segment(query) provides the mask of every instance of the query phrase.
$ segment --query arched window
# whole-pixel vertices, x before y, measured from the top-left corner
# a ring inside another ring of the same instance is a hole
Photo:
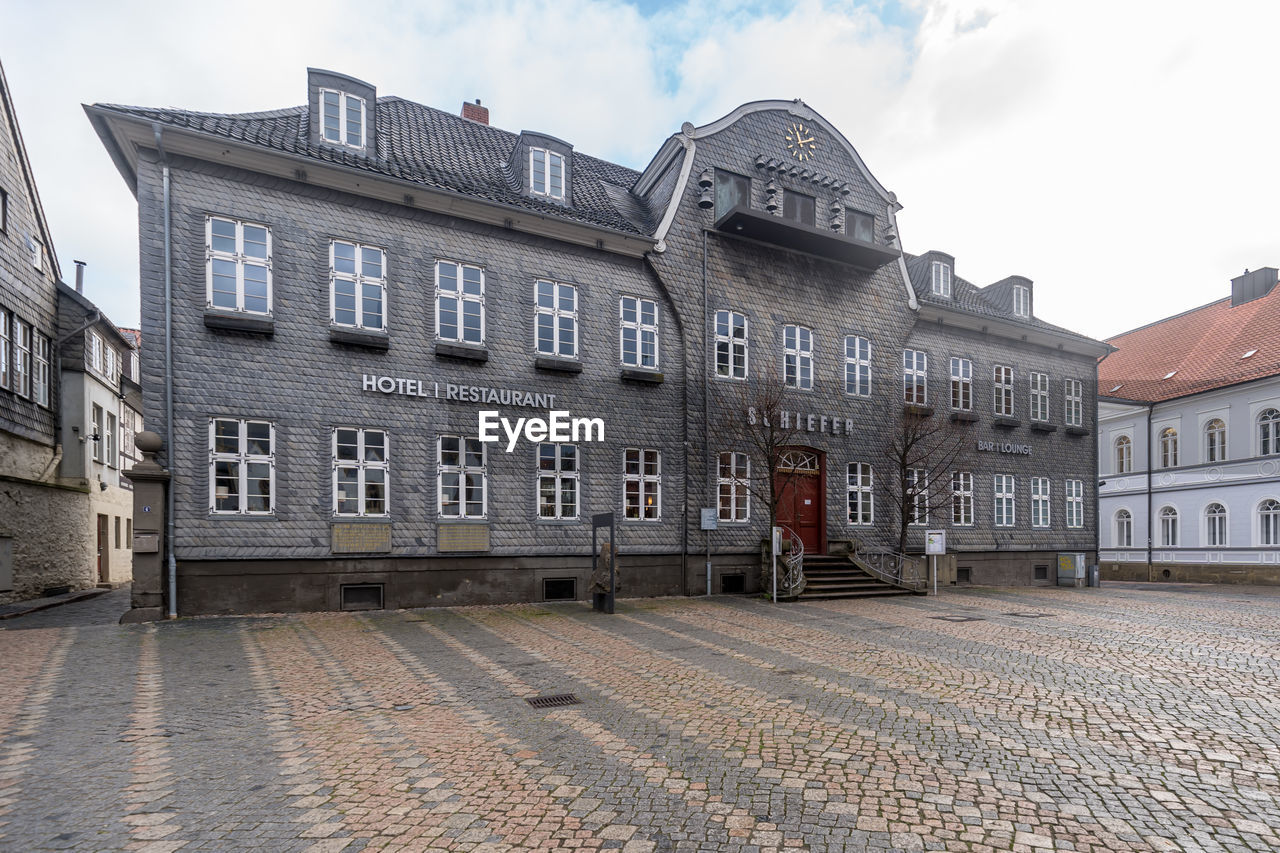
[[[1221,462],[1226,460],[1226,427],[1223,419],[1215,418],[1208,421],[1204,426],[1205,438],[1205,462]]]
[[[1177,547],[1179,538],[1178,520],[1178,511],[1173,506],[1166,506],[1159,511],[1161,543],[1162,547]]]
[[[1208,505],[1205,509],[1205,545],[1211,547],[1221,547],[1227,545],[1227,511],[1223,505],[1215,502]]]
[[[1117,547],[1132,547],[1132,515],[1128,510],[1122,509],[1116,512],[1115,517],[1115,543]]]
[[[1115,473],[1129,473],[1132,469],[1132,444],[1131,439],[1127,436],[1122,435],[1114,441],[1114,449]]]
[[[1266,499],[1258,506],[1259,544],[1268,546],[1280,545],[1280,503],[1274,499]]]
[[[1271,455],[1280,454],[1280,412],[1273,408],[1269,408],[1262,411],[1258,417],[1259,455]]]
[[[1164,468],[1177,467],[1178,463],[1178,432],[1172,428],[1166,428],[1159,433],[1160,461],[1160,467]]]

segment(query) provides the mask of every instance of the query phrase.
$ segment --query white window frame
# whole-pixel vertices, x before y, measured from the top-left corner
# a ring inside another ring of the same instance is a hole
[[[31,398],[31,361],[34,330],[32,326],[14,315],[12,322],[12,346],[13,352],[11,388],[16,395]]]
[[[1227,508],[1224,503],[1213,501],[1206,505],[1201,513],[1202,539],[1205,547],[1227,547],[1229,534],[1229,517]],[[1214,507],[1222,508],[1222,512],[1211,515],[1210,510]]]
[[[104,357],[103,353],[104,343],[96,331],[92,331],[87,332],[88,336],[89,349],[88,358],[89,365],[93,372],[102,375],[104,368]]]
[[[1224,419],[1215,417],[1206,422],[1204,426],[1204,463],[1220,463],[1226,461],[1227,435],[1226,423]]]
[[[1179,548],[1179,514],[1177,508],[1167,504],[1159,509],[1158,516],[1160,528],[1160,546],[1166,548]]]
[[[31,251],[30,260],[33,267],[36,271],[43,272],[44,248],[43,243],[37,238],[29,238],[29,247]]]
[[[341,90],[322,88],[319,91],[320,118],[319,135],[321,139],[328,143],[363,151],[367,144],[367,106],[366,99]],[[326,94],[334,94],[338,96],[338,125],[339,139],[332,139],[326,133],[326,121],[328,105],[326,101]],[[360,142],[356,144],[349,141],[350,128],[349,102],[358,102],[360,111],[359,128]]]
[[[661,520],[661,451],[650,448],[629,447],[624,449],[623,480],[623,518],[627,521],[655,522]],[[630,515],[631,507],[628,501],[628,487],[632,484],[636,484],[636,515]],[[647,469],[651,453],[654,463],[654,473],[650,473]],[[653,504],[646,504],[646,497],[653,497]],[[630,470],[634,459],[635,471]],[[652,515],[648,512],[652,508]]]
[[[875,524],[874,477],[874,470],[869,462],[857,462],[847,464],[847,523],[852,526],[869,526]]]
[[[105,430],[104,463],[111,468],[117,467],[119,461],[118,456],[118,417],[116,413],[107,411],[105,415],[106,419]]]
[[[746,453],[734,451],[722,451],[717,456],[717,504],[719,521],[730,523],[747,523],[750,519],[750,459]]]
[[[330,320],[333,325],[348,328],[367,329],[383,332],[387,330],[387,252],[382,248],[347,240],[332,239],[330,243],[329,266],[330,288]],[[345,323],[337,319],[337,288],[339,280],[352,284],[354,296],[354,323]],[[365,315],[365,287],[377,287],[379,310],[379,325],[371,325]],[[337,271],[336,248],[339,244],[352,247],[354,254],[354,272],[349,273]],[[369,276],[364,273],[364,255],[366,251],[378,253],[381,276]]]
[[[1115,547],[1122,548],[1133,548],[1133,515],[1127,508],[1119,508],[1113,516],[1113,531]]]
[[[579,346],[578,300],[577,286],[549,279],[536,279],[534,289],[534,347],[537,354],[551,357],[577,359]],[[539,336],[539,319],[542,315],[550,318],[552,334],[552,352],[542,350]],[[561,353],[561,321],[564,317],[572,320],[572,354]],[[550,285],[552,296],[552,307],[546,307],[539,304],[539,290],[542,285]],[[562,289],[568,289],[573,295],[573,309],[560,308]]]
[[[1032,528],[1042,529],[1051,527],[1051,483],[1048,477],[1031,477],[1031,524]]]
[[[931,265],[931,291],[933,295],[950,298],[952,294],[952,269],[949,263],[933,261]]]
[[[1015,407],[1014,399],[1013,374],[1013,367],[1002,365],[994,365],[993,370],[993,410],[996,417],[1014,417]]]
[[[209,471],[209,513],[215,516],[250,515],[267,516],[275,513],[276,483],[275,449],[277,445],[274,423],[267,421],[229,417],[214,417],[209,419],[208,430],[210,462]],[[238,496],[239,508],[234,510],[217,510],[217,482],[216,467],[218,462],[229,462],[237,464]],[[268,466],[268,481],[270,493],[267,510],[248,510],[248,473],[250,464],[264,464]],[[216,451],[215,432],[218,421],[237,423],[237,452]],[[265,454],[249,454],[248,449],[247,428],[250,423],[265,424],[268,428],[269,453]]]
[[[531,147],[529,153],[530,194],[561,200],[565,199],[566,158],[560,153],[543,148]],[[558,187],[553,181],[553,163],[558,161],[560,169]],[[537,154],[542,154],[542,165],[539,169]],[[537,189],[540,177],[543,189]]]
[[[928,405],[928,354],[924,351],[909,349],[904,349],[902,362],[903,374],[903,400],[905,404],[924,406]],[[918,390],[918,394],[912,392]]]
[[[1258,413],[1255,422],[1259,456],[1276,455],[1280,454],[1280,411],[1273,407],[1269,407]]]
[[[959,411],[971,411],[973,406],[972,375],[972,362],[967,358],[951,357],[950,362],[951,392],[951,409]]]
[[[90,437],[94,442],[94,447],[92,455],[94,461],[101,463],[105,461],[105,410],[97,404],[91,404]]]
[[[434,266],[435,288],[435,331],[437,340],[453,342],[476,346],[484,346],[487,336],[486,270],[481,266],[437,257]],[[442,310],[442,299],[454,299],[457,303],[454,325],[456,332],[453,336],[444,334],[441,316]],[[479,313],[479,340],[467,340],[465,318],[468,305],[473,305]],[[441,269],[446,266],[454,268],[457,290],[447,290],[441,287]],[[466,293],[466,277],[468,271],[472,271],[479,276],[479,294]]]
[[[872,345],[870,339],[857,335],[845,336],[845,391],[847,395],[869,398],[872,392]]]
[[[541,521],[572,520],[580,517],[582,501],[581,490],[581,452],[577,445],[566,443],[539,443],[535,450],[535,463],[537,471],[535,481],[535,516]],[[542,488],[548,481],[553,489],[553,515],[543,514]],[[565,484],[572,484],[574,503],[572,512],[566,512],[563,499]],[[566,447],[572,449],[573,465],[572,470],[565,470]],[[552,468],[543,468],[546,449],[551,449]]]
[[[963,527],[974,526],[974,478],[972,472],[962,471],[954,471],[952,475],[952,526]]]
[[[659,365],[659,331],[660,317],[658,304],[655,300],[623,295],[619,301],[619,351],[620,363],[625,366],[643,369],[656,370]],[[652,357],[651,363],[644,363],[644,347],[646,339],[651,337]],[[632,359],[628,360],[626,343],[629,333],[632,337],[634,345]],[[646,306],[652,313],[652,323],[644,321]],[[628,302],[631,303],[632,320],[626,320]]]
[[[731,309],[722,309],[717,311],[714,319],[715,347],[715,374],[718,379],[746,380],[749,375],[748,319],[745,314]],[[736,357],[741,354],[741,367],[736,362]],[[741,334],[736,334],[740,328]]]
[[[1132,473],[1133,468],[1132,449],[1132,439],[1127,435],[1120,435],[1113,442],[1112,460],[1114,473],[1119,474]]]
[[[487,518],[488,485],[487,480],[487,444],[478,439],[456,434],[438,435],[436,444],[437,476],[437,514],[440,519],[460,519]],[[458,498],[456,514],[446,514],[443,492],[443,478],[445,474],[458,474]],[[481,495],[481,510],[479,514],[469,512],[467,494],[468,476],[476,476],[480,477]],[[458,463],[454,465],[445,464],[443,460],[443,444],[446,439],[455,439],[458,443]],[[468,464],[468,441],[479,447],[481,462],[479,466]]]
[[[1076,479],[1068,479],[1064,483],[1066,515],[1066,527],[1072,529],[1079,529],[1084,527],[1084,514],[1083,481]]]
[[[122,404],[119,417],[118,466],[123,472],[132,467],[129,463],[136,462],[137,458],[135,440],[138,431],[139,414],[128,406]],[[120,485],[125,488],[129,488],[127,478],[122,480]]]
[[[799,390],[812,390],[814,382],[813,333],[809,327],[796,324],[787,324],[783,326],[784,374],[784,385]]]
[[[11,347],[11,321],[12,313],[5,309],[0,307],[0,389],[9,389],[12,382]]]
[[[1031,421],[1044,422],[1049,421],[1049,377],[1047,373],[1041,372],[1029,372],[1029,417]]]
[[[927,526],[929,519],[929,483],[927,470],[918,468],[909,468],[904,471],[904,487],[906,494],[910,499],[910,517],[908,524],[912,526]]]
[[[1177,429],[1173,427],[1165,427],[1158,433],[1159,451],[1159,468],[1174,468],[1179,466],[1179,438]]]
[[[273,312],[273,300],[272,235],[270,227],[263,224],[221,216],[206,216],[206,306],[213,310],[231,311],[262,316],[271,316]],[[236,306],[214,306],[213,276],[214,260],[234,263],[236,268]],[[266,312],[246,309],[245,266],[264,267],[266,279]],[[235,225],[236,251],[230,252],[213,249],[213,224],[215,220]],[[244,252],[245,243],[244,232],[246,227],[261,228],[265,233],[265,258],[249,257]]]
[[[996,474],[993,478],[993,527],[1010,528],[1016,526],[1016,480],[1013,475],[1005,474]]]
[[[332,477],[332,514],[337,517],[388,517],[390,513],[390,459],[391,453],[389,433],[381,429],[370,429],[351,426],[339,426],[331,430]],[[342,511],[339,495],[338,473],[343,469],[354,469],[356,473],[356,511]],[[368,475],[370,471],[380,472],[382,479],[382,512],[369,512]],[[339,435],[343,432],[356,432],[356,459],[339,458]],[[368,459],[367,439],[372,434],[380,435],[383,459]]]
[[[1256,534],[1258,546],[1271,547],[1280,546],[1280,502],[1273,497],[1267,497],[1260,501],[1255,510],[1255,516],[1257,520]]]
[[[1065,379],[1064,384],[1064,422],[1066,426],[1082,427],[1083,423],[1083,386],[1081,381],[1074,379]]]
[[[1030,316],[1030,289],[1022,285],[1014,285],[1012,289],[1013,305],[1013,312],[1016,317],[1027,318]]]
[[[34,341],[32,383],[32,399],[39,405],[46,408],[50,407],[51,347],[50,337],[37,333]]]

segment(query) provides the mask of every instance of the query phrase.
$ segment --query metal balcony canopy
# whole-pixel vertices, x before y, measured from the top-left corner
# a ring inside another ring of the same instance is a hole
[[[714,227],[719,231],[744,237],[777,246],[826,258],[868,270],[874,270],[897,260],[900,254],[897,250],[856,239],[848,235],[834,232],[756,210],[744,205],[737,205],[718,218]]]

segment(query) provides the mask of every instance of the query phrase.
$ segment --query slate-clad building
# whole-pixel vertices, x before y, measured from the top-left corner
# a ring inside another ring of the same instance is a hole
[[[586,597],[593,514],[616,513],[626,595],[689,594],[706,589],[705,550],[711,549],[711,588],[755,590],[769,512],[743,488],[754,460],[748,448],[727,446],[723,424],[740,415],[744,388],[783,383],[788,422],[799,423],[779,515],[813,555],[851,541],[892,541],[863,477],[882,470],[883,429],[909,403],[960,436],[955,519],[938,509],[911,529],[915,548],[927,526],[951,528],[959,580],[1031,582],[1057,551],[1091,551],[1096,538],[1093,490],[1069,491],[1095,478],[1093,393],[1100,344],[1035,319],[1029,281],[1017,277],[980,289],[957,277],[951,257],[902,253],[895,216],[899,206],[837,130],[801,101],[752,102],[708,126],[685,125],[640,173],[575,151],[573,144],[543,133],[499,131],[478,102],[455,115],[396,98],[341,74],[310,70],[306,106],[263,113],[224,115],[106,105],[86,110],[139,202],[145,418],[167,443],[157,458],[172,475],[178,613],[421,605]],[[482,409],[512,421],[558,412],[603,422],[603,440],[584,422],[579,435],[478,441]],[[951,363],[968,363],[970,390],[952,399]],[[142,583],[134,604],[157,608],[164,585]],[[716,507],[719,527],[708,536],[698,524],[702,507]]]

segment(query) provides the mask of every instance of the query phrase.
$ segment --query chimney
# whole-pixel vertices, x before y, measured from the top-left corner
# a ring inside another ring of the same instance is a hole
[[[79,260],[73,260],[76,267],[75,289],[77,293],[83,293],[84,273],[86,262]]]
[[[1276,268],[1263,267],[1252,271],[1247,270],[1241,275],[1231,280],[1231,306],[1234,307],[1268,295],[1276,285],[1280,274]]]
[[[464,119],[468,119],[485,125],[489,125],[489,112],[488,108],[481,106],[481,99],[476,99],[474,103],[468,102],[463,102],[461,115]]]

